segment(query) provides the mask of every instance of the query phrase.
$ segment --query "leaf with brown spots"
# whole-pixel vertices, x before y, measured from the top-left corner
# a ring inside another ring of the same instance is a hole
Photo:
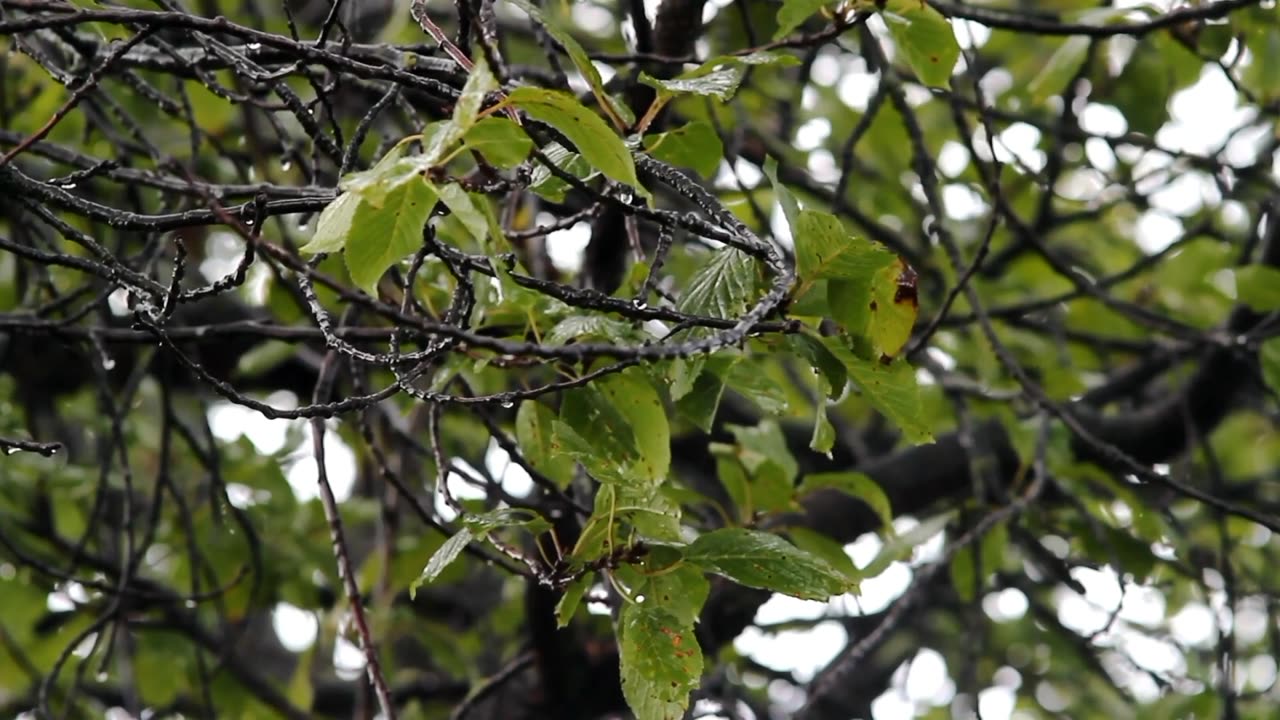
[[[951,26],[947,19],[935,9],[917,0],[892,0],[885,5],[882,15],[895,43],[921,83],[937,87],[947,87],[960,53],[960,49]]]
[[[624,607],[619,627],[621,677],[624,696],[638,720],[678,720],[683,717],[691,693],[699,684],[704,666],[702,653],[691,623],[684,622],[646,597],[646,602],[629,604]]]

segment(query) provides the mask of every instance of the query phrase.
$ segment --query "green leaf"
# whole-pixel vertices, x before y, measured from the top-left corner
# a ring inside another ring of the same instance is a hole
[[[794,235],[797,269],[801,282],[796,294],[800,295],[817,279],[831,279],[868,281],[897,260],[896,255],[879,245],[853,236],[845,228],[839,219],[829,213],[807,210],[802,210],[797,215]]]
[[[843,392],[847,383],[848,376],[843,364],[822,342],[819,336],[812,335],[812,329],[802,333],[789,335],[787,341],[794,354],[804,359],[825,382],[828,398],[837,399]]]
[[[758,357],[748,357],[733,366],[728,373],[728,384],[736,392],[755,403],[766,414],[781,416],[789,410],[788,395],[780,385],[766,374],[765,363]]]
[[[792,483],[799,472],[799,465],[787,446],[785,436],[777,421],[770,419],[764,419],[754,426],[726,425],[726,429],[732,433],[737,441],[735,452],[749,472],[755,474],[766,461],[776,463],[783,471],[788,484]]]
[[[861,580],[862,576],[841,544],[828,536],[802,526],[788,528],[787,532],[794,544],[801,549],[823,559],[845,575],[850,583],[856,583]]]
[[[489,235],[489,224],[487,216],[476,203],[488,203],[487,199],[482,196],[473,196],[467,193],[461,186],[454,183],[450,183],[434,187],[441,201],[474,239],[483,246]]]
[[[436,191],[425,181],[406,182],[387,194],[383,207],[374,209],[367,203],[360,203],[354,217],[355,231],[346,243],[345,259],[352,281],[360,288],[376,297],[376,285],[387,269],[421,247],[423,229],[437,201]]]
[[[895,263],[877,272],[872,281],[868,331],[868,335],[880,358],[894,358],[910,338],[918,312],[918,302],[915,272],[900,259],[895,258]]]
[[[517,166],[527,160],[534,143],[519,125],[508,118],[497,116],[490,116],[480,120],[467,131],[464,137],[465,142],[468,147],[482,154],[489,163],[501,169],[509,169]]]
[[[342,250],[352,233],[356,212],[362,202],[361,197],[350,192],[344,192],[323,209],[316,223],[316,229],[311,241],[299,249],[303,252],[312,254],[331,253]]]
[[[556,606],[555,611],[558,628],[563,628],[568,625],[580,604],[581,600],[591,585],[594,573],[584,573],[567,586]]]
[[[589,164],[612,179],[630,186],[644,194],[645,190],[636,177],[633,158],[620,137],[597,115],[586,108],[568,93],[529,87],[520,87],[510,93],[507,101],[515,105],[532,117],[553,126],[572,142]]]
[[[500,508],[487,512],[467,515],[464,519],[464,524],[480,538],[495,530],[503,528],[520,527],[535,533],[545,532],[551,528],[550,523],[538,513],[530,509],[524,508]]]
[[[775,196],[781,207],[794,237],[800,232],[799,227],[800,206],[793,193],[780,182],[777,177],[777,160],[770,155],[765,161],[763,169],[773,188]]]
[[[749,480],[741,462],[729,453],[717,457],[717,476],[738,511],[738,519],[745,522],[752,518],[755,511],[751,497]]]
[[[809,446],[811,450],[830,456],[836,439],[836,431],[827,414],[826,401],[820,396],[815,403],[815,416],[814,427]]]
[[[666,477],[670,463],[670,432],[665,410],[657,392],[642,374],[626,372],[607,376],[587,386],[566,393],[562,402],[560,421],[556,424],[555,443],[576,459],[595,477],[603,482],[640,483],[655,485]]]
[[[735,318],[745,312],[755,297],[759,281],[759,269],[754,259],[737,249],[725,247],[715,251],[689,282],[679,304],[680,311],[691,314],[726,319]]]
[[[832,0],[785,0],[777,12],[776,18],[778,27],[773,37],[777,41],[787,35],[811,16],[824,7],[834,4]]]
[[[863,502],[876,514],[885,529],[892,531],[892,511],[888,497],[877,483],[865,474],[857,472],[830,472],[810,474],[804,477],[797,489],[797,495],[804,495],[822,489],[828,488],[837,490]]]
[[[516,423],[516,437],[522,455],[531,466],[553,481],[560,488],[567,488],[573,479],[574,463],[571,458],[557,451],[553,438],[556,415],[551,409],[535,400],[530,399],[523,402],[517,412]]]
[[[675,550],[664,546],[656,546],[650,549],[650,557],[646,558],[643,568],[636,566],[623,566],[627,572],[621,574],[638,600],[641,596],[645,605],[653,604],[672,614],[683,624],[690,627],[696,622],[710,591],[710,584],[699,568],[683,562],[678,551],[674,553],[677,559],[674,567],[660,567],[651,561],[654,555],[660,555],[662,550]]]
[[[1088,36],[1071,36],[1062,43],[1027,87],[1034,103],[1038,105],[1065,90],[1068,84],[1077,73],[1085,60],[1092,41]]]
[[[1280,394],[1280,337],[1275,337],[1262,343],[1259,354],[1263,377],[1274,393]]]
[[[673,614],[653,604],[627,604],[623,609],[620,624],[620,666],[623,695],[638,720],[679,720],[683,718],[690,694],[699,684],[703,669],[703,656],[691,624],[683,622]]]
[[[1004,549],[1008,542],[1007,528],[1004,523],[998,523],[980,538],[980,547],[975,554],[975,543],[957,550],[953,556],[950,568],[952,582],[962,600],[968,602],[973,600],[982,588],[982,582],[991,574],[999,570]],[[981,560],[980,577],[975,566],[976,558]]]
[[[1234,269],[1237,293],[1240,301],[1260,312],[1269,312],[1280,309],[1280,270],[1269,266],[1256,264]]]
[[[867,360],[857,356],[846,344],[848,340],[838,337],[827,337],[822,340],[831,353],[843,362],[850,378],[868,403],[901,429],[908,440],[914,443],[932,442],[932,437],[920,397],[914,369],[903,360],[886,363],[879,360]]]
[[[746,586],[767,589],[800,598],[824,600],[847,591],[851,587],[848,578],[828,562],[797,548],[774,534],[739,528],[725,528],[701,535],[686,549],[686,560],[704,567]]]
[[[429,560],[418,579],[410,585],[410,594],[412,599],[415,595],[417,589],[423,585],[432,581],[445,569],[456,560],[465,548],[471,541],[480,538],[469,528],[464,526],[457,529],[437,550]]]
[[[634,338],[636,333],[631,323],[600,315],[575,315],[564,319],[555,325],[543,338],[544,343],[551,346],[562,345],[574,340],[598,339],[613,342]]]
[[[661,93],[672,95],[685,95],[712,96],[723,102],[731,100],[744,76],[743,70],[733,65],[709,71],[693,77],[680,77],[664,80],[655,78],[645,73],[640,73],[640,82],[656,89]]]
[[[950,511],[932,517],[918,524],[906,532],[887,537],[880,551],[872,561],[860,571],[863,577],[870,578],[878,576],[892,563],[909,557],[917,546],[929,540],[945,529],[956,512]]]
[[[693,169],[705,178],[711,179],[719,169],[723,154],[723,147],[719,136],[708,123],[696,121],[664,133],[644,137],[644,148],[655,158],[671,165]]]
[[[717,354],[700,363],[696,369],[697,374],[691,388],[676,400],[676,409],[679,414],[693,423],[704,432],[710,432],[726,385],[726,377],[738,359],[731,355]],[[676,395],[673,388],[672,395]]]
[[[453,148],[475,124],[485,97],[498,88],[497,82],[488,67],[483,55],[478,53],[475,62],[456,104],[451,119],[443,124],[438,132],[428,140],[424,140],[423,162],[429,167],[434,167],[447,158]]]
[[[601,107],[617,113],[617,108],[606,92],[601,75],[585,50],[569,32],[546,16],[542,11],[527,0],[510,0],[511,4],[519,8],[544,27],[550,35],[564,47],[574,65],[586,80]]]
[[[935,9],[920,0],[899,0],[890,3],[883,16],[892,37],[908,63],[920,81],[928,86],[948,87],[952,73],[960,55],[960,49],[949,21]]]
[[[582,180],[588,180],[599,172],[590,166],[582,156],[567,149],[557,143],[551,143],[543,148],[543,155],[557,167]],[[530,189],[541,196],[554,202],[563,202],[570,187],[565,181],[554,175],[541,161],[534,165],[530,181]]]

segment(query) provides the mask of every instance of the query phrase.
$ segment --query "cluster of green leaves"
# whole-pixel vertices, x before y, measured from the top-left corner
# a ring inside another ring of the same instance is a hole
[[[680,717],[704,664],[692,629],[707,593],[706,572],[743,584],[813,600],[848,592],[862,576],[837,544],[814,533],[796,529],[791,543],[776,534],[749,528],[766,516],[798,508],[797,499],[820,488],[834,488],[865,501],[889,528],[892,514],[883,492],[869,479],[854,472],[800,477],[775,421],[734,429],[738,443],[713,446],[721,479],[735,507],[721,509],[729,527],[700,534],[684,522],[681,510],[690,493],[670,480],[671,416],[707,431],[727,386],[778,416],[796,404],[760,373],[759,353],[784,353],[813,368],[820,393],[814,408],[813,449],[829,453],[835,441],[826,406],[849,396],[849,387],[918,443],[931,439],[912,368],[899,356],[916,318],[914,275],[894,253],[851,234],[835,215],[806,207],[781,185],[770,165],[774,196],[784,210],[794,241],[797,282],[791,293],[791,313],[805,323],[802,334],[752,341],[747,348],[676,360],[607,376],[562,396],[558,413],[539,401],[525,401],[515,423],[521,452],[534,467],[562,487],[569,487],[579,467],[599,485],[592,514],[574,548],[566,550],[560,620],[568,624],[594,577],[604,577],[625,600],[617,625],[626,699],[642,719]],[[423,230],[439,204],[458,222],[439,226],[445,241],[497,253],[501,236],[487,198],[467,192],[446,174],[470,151],[500,170],[533,162],[533,192],[561,201],[567,186],[530,157],[534,144],[511,108],[558,131],[573,147],[545,145],[543,158],[587,181],[598,174],[648,195],[636,177],[632,150],[642,147],[657,158],[711,177],[723,159],[719,138],[708,122],[698,121],[628,143],[596,113],[566,93],[521,86],[503,94],[480,59],[449,118],[400,143],[371,169],[343,178],[341,195],[322,213],[307,253],[343,252],[353,283],[372,294],[385,271],[420,248]],[[737,249],[712,251],[688,277],[677,309],[690,314],[734,320],[759,298],[764,281],[757,261]],[[750,66],[795,64],[788,54],[757,53],[718,57],[671,79],[643,78],[658,94],[641,127],[673,99],[705,97],[724,102],[732,98]],[[459,529],[434,552],[410,590],[438,578],[471,542],[495,541],[515,530],[536,535],[550,530],[544,518],[506,511],[464,514]],[[937,14],[906,6],[886,12],[914,67],[917,49],[933,43],[933,55],[916,71],[940,83],[951,73],[953,37],[936,37]],[[519,6],[549,28],[586,79],[604,116],[619,122],[623,106],[609,97],[581,46],[532,6]],[[625,336],[624,323],[602,317],[567,316],[542,338],[552,344],[596,335],[615,342]],[[897,544],[877,564],[881,568],[910,547]],[[835,334],[818,331],[826,317],[838,324]],[[938,57],[950,57],[943,72]]]

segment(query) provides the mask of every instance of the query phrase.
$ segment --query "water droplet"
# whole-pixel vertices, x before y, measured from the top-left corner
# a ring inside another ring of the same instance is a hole
[[[102,363],[103,369],[109,371],[115,368],[116,364],[115,359],[108,357],[104,357]]]
[[[513,401],[508,400],[501,403],[502,407],[506,409],[510,409],[515,406]]]
[[[287,172],[292,169],[292,162],[287,160],[281,163],[281,170]]]
[[[305,223],[300,223],[297,228],[298,232],[303,233],[309,232],[309,226]]]
[[[198,604],[193,600],[189,599],[185,601],[184,606],[189,609],[194,609]]]
[[[109,675],[106,671],[101,671],[96,674],[96,680],[99,682],[105,682],[109,679]]]
[[[69,183],[64,183],[61,187],[68,190],[77,188],[77,183],[71,182]]]
[[[648,304],[644,300],[640,298],[632,299],[632,304],[635,309],[644,311],[648,309]]]
[[[642,595],[637,595],[635,599],[636,603],[639,604],[643,604],[646,600],[646,596]]]
[[[19,452],[19,448],[15,447],[6,447],[3,451],[5,455],[11,455],[15,454]]]
[[[255,43],[249,43],[246,47],[250,50],[260,50],[262,47],[261,43],[253,42]]]

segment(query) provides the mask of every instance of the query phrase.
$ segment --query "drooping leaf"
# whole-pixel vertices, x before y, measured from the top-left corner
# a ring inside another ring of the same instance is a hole
[[[703,657],[692,627],[655,603],[627,604],[623,610],[620,625],[620,660],[623,695],[638,720],[679,720],[684,717],[690,693],[698,686],[703,670]]]
[[[777,160],[771,156],[766,158],[763,169],[773,188],[774,194],[782,209],[792,232],[793,238],[799,232],[798,228],[800,224],[800,206],[794,194],[779,181],[777,175]],[[800,295],[804,293],[796,293]]]
[[[1259,354],[1263,377],[1274,393],[1280,394],[1280,337],[1267,340],[1262,343]]]
[[[929,518],[908,530],[897,534],[892,534],[887,537],[879,553],[860,571],[864,577],[871,578],[879,575],[894,562],[904,560],[910,557],[916,547],[926,542],[944,530],[956,511],[948,511]]]
[[[555,611],[558,628],[564,628],[570,623],[583,597],[591,585],[592,573],[584,573],[567,586],[556,606]]]
[[[811,16],[824,7],[835,4],[833,0],[784,0],[776,15],[778,27],[773,37],[774,40],[778,40],[787,35]]]
[[[1234,271],[1237,293],[1240,301],[1260,312],[1269,312],[1280,309],[1280,270],[1269,266],[1255,264],[1239,268]]]
[[[574,65],[586,80],[598,103],[612,113],[616,114],[618,109],[607,93],[601,75],[586,51],[568,31],[527,0],[510,0],[511,4],[515,5],[544,27],[551,36],[564,47]]]
[[[740,528],[726,528],[703,534],[687,547],[686,561],[697,564],[746,586],[767,589],[800,598],[824,600],[847,591],[851,585],[844,574],[824,560],[800,550],[775,534]]]
[[[417,589],[423,585],[432,581],[446,568],[455,561],[470,542],[479,538],[470,528],[464,526],[457,529],[432,556],[419,577],[410,586],[411,598],[415,595]]]
[[[1085,60],[1092,41],[1088,36],[1072,36],[1063,41],[1028,86],[1033,102],[1039,105],[1051,97],[1064,91],[1070,81],[1076,74]]]
[[[827,337],[822,340],[832,354],[843,362],[851,380],[868,403],[901,429],[909,440],[916,443],[931,442],[932,437],[920,398],[914,369],[901,359],[887,363],[877,359],[865,359],[855,354],[847,344],[848,340],[838,337]]]
[[[881,521],[883,528],[892,529],[892,511],[889,500],[883,489],[873,480],[865,474],[857,472],[829,472],[809,474],[804,477],[797,489],[797,494],[801,496],[825,488],[835,489],[861,501],[869,507]]]
[[[437,201],[437,195],[433,187],[423,180],[404,183],[386,195],[382,208],[374,208],[366,203],[359,204],[353,220],[353,231],[345,246],[345,259],[349,274],[356,286],[375,296],[377,283],[387,269],[421,247],[423,229]]]
[[[517,412],[516,423],[516,434],[521,453],[527,462],[562,488],[568,487],[572,480],[574,465],[572,458],[556,450],[553,438],[556,415],[550,408],[535,400],[530,399],[523,402]]]
[[[488,162],[501,169],[509,169],[517,166],[527,160],[534,143],[519,125],[508,118],[497,116],[489,116],[478,121],[466,132],[464,139],[467,146],[481,153]]]
[[[949,21],[938,11],[920,0],[895,0],[888,3],[882,15],[893,39],[919,80],[928,86],[947,87],[960,54],[960,48]]]
[[[644,144],[647,151],[655,158],[675,166],[691,168],[707,179],[713,177],[720,166],[723,155],[723,148],[720,138],[710,124],[697,120],[667,132],[645,137]]]
[[[974,542],[956,550],[952,558],[950,570],[953,585],[962,599],[972,601],[983,589],[986,578],[1001,570],[1002,561],[1009,542],[1008,527],[1003,521],[993,526]]]
[[[600,117],[583,106],[569,93],[530,87],[520,87],[508,94],[507,102],[518,107],[532,117],[553,126],[572,142],[589,164],[612,179],[630,186],[643,193],[644,189],[636,177],[633,159],[622,139]]]
[[[314,254],[338,252],[344,248],[347,240],[351,236],[357,209],[362,201],[360,197],[349,192],[344,192],[323,209],[316,223],[316,229],[311,241],[301,248],[302,252]]]

